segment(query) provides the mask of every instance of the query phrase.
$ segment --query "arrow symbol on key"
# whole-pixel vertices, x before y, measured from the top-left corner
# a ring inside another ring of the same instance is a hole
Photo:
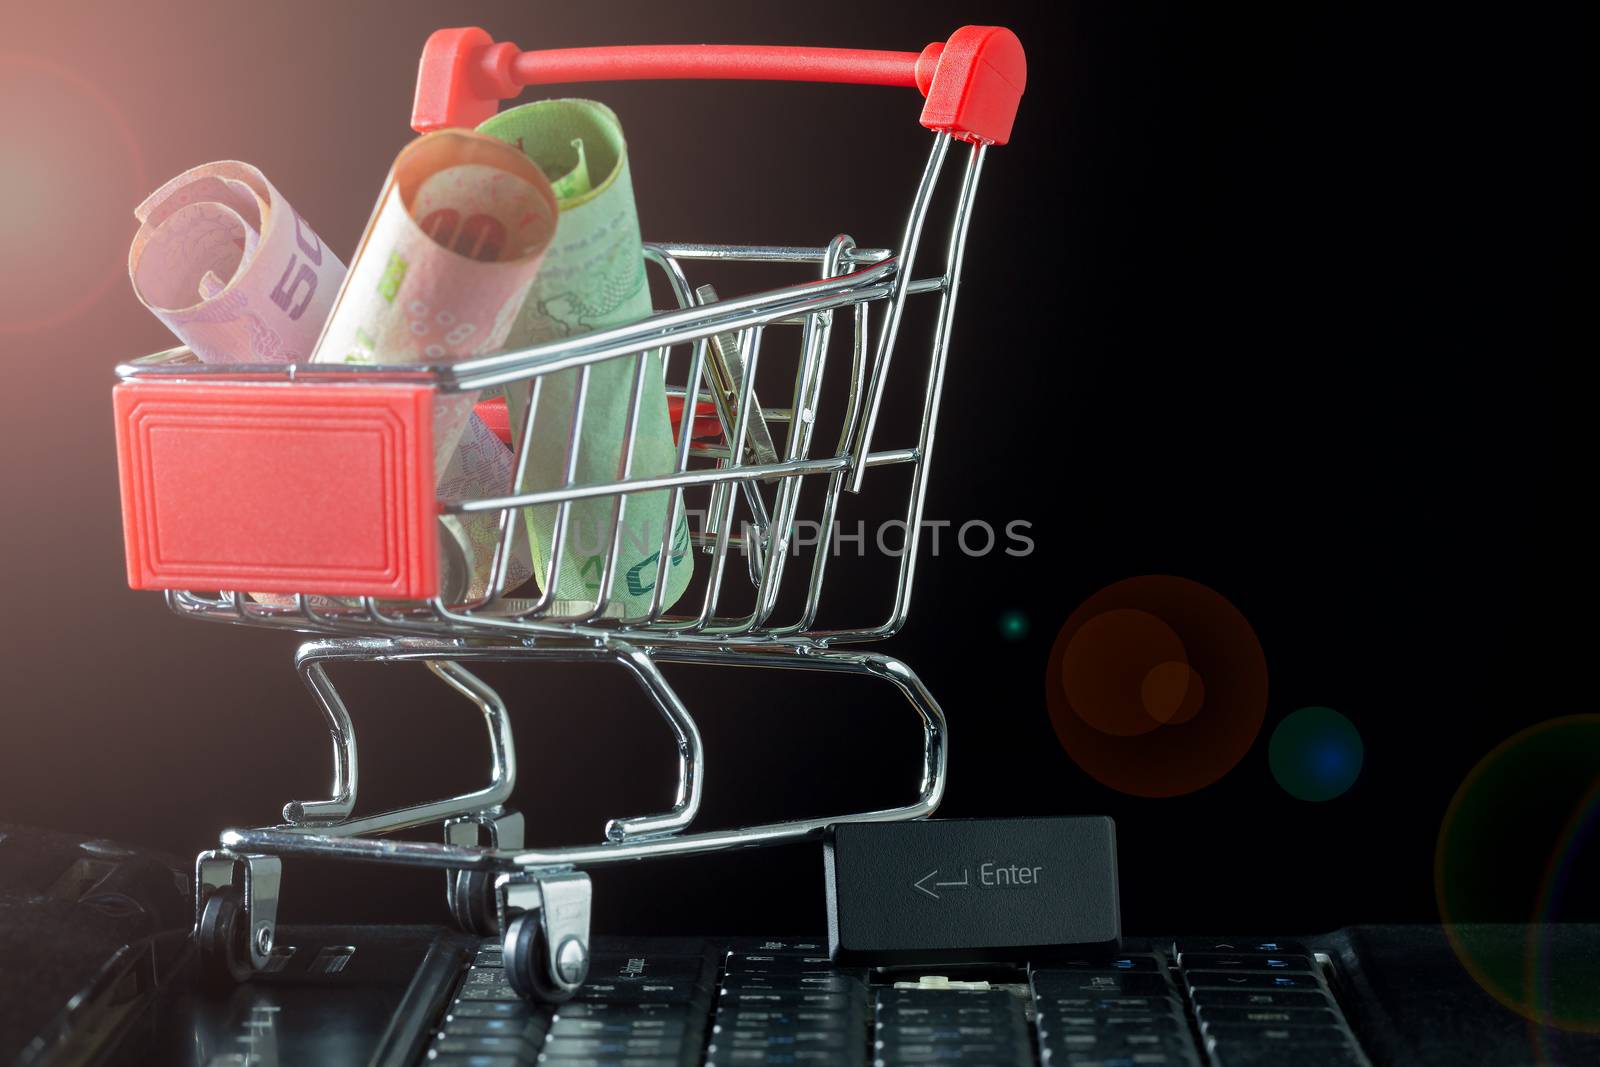
[[[938,869],[934,869],[912,883],[913,888],[936,900],[942,899],[940,895],[933,890],[940,888],[959,888],[966,887],[970,884],[968,868],[964,868],[961,880],[957,881],[952,880],[933,882],[931,888],[926,884],[938,875]]]

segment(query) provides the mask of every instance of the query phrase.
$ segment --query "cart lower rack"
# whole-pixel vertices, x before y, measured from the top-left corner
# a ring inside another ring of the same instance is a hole
[[[890,637],[908,617],[925,493],[971,209],[988,145],[1006,141],[1024,80],[1022,50],[1006,29],[968,27],[920,54],[703,46],[521,52],[476,30],[440,30],[424,52],[413,124],[420,130],[479,122],[527,83],[645,77],[794,78],[918,86],[934,140],[897,248],[862,249],[844,234],[819,247],[654,244],[645,252],[679,305],[637,323],[444,366],[203,365],[182,348],[120,366],[116,410],[130,584],[165,591],[170,609],[185,617],[308,633],[295,665],[322,710],[332,742],[331,795],[286,803],[281,826],[229,830],[197,859],[196,934],[209,968],[234,981],[271,966],[283,855],[316,855],[444,870],[451,913],[464,930],[503,937],[507,976],[526,997],[570,998],[587,975],[590,891],[586,867],[814,838],[836,823],[920,819],[938,808],[946,778],[945,721],[937,703],[910,668],[889,656],[842,647]],[[702,800],[704,757],[696,722],[661,670],[662,664],[722,665],[854,675],[888,682],[912,707],[921,730],[921,773],[916,796],[896,808],[690,833]],[[488,661],[613,662],[632,674],[666,722],[677,747],[677,791],[665,811],[610,820],[598,845],[528,849],[523,817],[507,806],[516,781],[515,747],[505,702],[467,666]],[[469,793],[376,814],[356,815],[359,762],[353,724],[326,668],[344,662],[420,663],[483,713],[492,758],[489,783]],[[890,502],[905,531],[882,621],[839,629],[817,625],[831,557],[824,545],[799,564],[797,529],[832,530],[841,507],[885,467],[903,471],[903,498]],[[434,503],[431,484],[405,473],[432,470],[431,417],[437,398],[488,393],[514,383],[531,391],[515,443],[515,478],[503,493]],[[617,478],[601,482],[576,480],[586,390],[600,374],[621,372],[631,384]],[[439,564],[443,519],[488,514],[497,522],[491,571],[483,591],[444,588]],[[660,372],[676,399],[675,462],[669,471],[632,469],[646,374]],[[610,539],[593,557],[592,601],[559,597],[556,582],[577,508],[608,507]],[[815,279],[725,300],[689,276],[707,263],[810,266]],[[968,144],[939,272],[912,277],[938,180],[954,141]],[[546,516],[554,532],[535,597],[511,596],[513,550],[530,510]],[[654,552],[630,569],[620,565],[629,501],[654,492],[671,501]],[[183,457],[223,447],[230,458],[272,456],[271,486],[252,496],[216,485],[217,456],[199,465]],[[531,443],[561,434],[567,478],[551,488],[526,490]],[[893,360],[908,308],[935,304],[926,365]],[[914,398],[909,445],[874,449],[891,397]],[[687,551],[703,562],[691,590],[675,605],[665,596],[667,569]],[[554,429],[539,391],[561,375],[577,398]],[[327,498],[332,469],[347,507],[307,516],[294,502]],[[763,406],[756,378],[771,384],[776,359],[789,405]],[[442,822],[440,844],[381,835]],[[796,340],[792,366],[763,343],[783,332]],[[624,579],[635,600],[627,611],[601,593]],[[848,352],[848,368],[826,375],[834,350]],[[261,521],[280,522],[282,536],[262,537]]]

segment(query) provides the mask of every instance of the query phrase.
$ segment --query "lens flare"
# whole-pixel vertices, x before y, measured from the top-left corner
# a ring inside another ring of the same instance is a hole
[[[1600,967],[1595,964],[1597,944],[1575,945],[1576,938],[1554,941],[1555,924],[1568,919],[1593,919],[1593,900],[1600,896],[1600,849],[1594,845],[1600,823],[1600,714],[1555,718],[1518,733],[1488,753],[1466,777],[1452,799],[1442,824],[1435,853],[1435,888],[1441,919],[1453,949],[1467,971],[1491,996],[1535,1024],[1534,1042],[1543,1045],[1547,1028],[1600,1034]]]
[[[1263,724],[1267,698],[1267,669],[1260,643],[1245,617],[1225,598],[1202,584],[1180,577],[1153,575],[1122,580],[1094,594],[1074,611],[1056,636],[1046,674],[1046,698],[1051,720],[1063,748],[1092,777],[1111,788],[1134,796],[1169,797],[1192,792],[1216,781],[1234,767],[1249,749]]]
[[[114,97],[74,69],[30,55],[0,51],[0,99],[31,103],[7,109],[7,135],[0,147],[0,238],[16,265],[0,281],[0,335],[48,331],[84,314],[125,275],[124,252],[133,227],[132,210],[148,192],[140,146]]]
[[[1306,707],[1291,713],[1277,725],[1269,743],[1269,766],[1274,777],[1284,790],[1298,799],[1316,802],[1331,800],[1347,792],[1359,776],[1363,764],[1364,748],[1360,734],[1348,718],[1329,707]]]
[[[998,625],[1001,636],[1006,640],[1015,642],[1023,640],[1029,632],[1030,624],[1028,616],[1020,610],[1012,610],[1004,613],[999,618]]]

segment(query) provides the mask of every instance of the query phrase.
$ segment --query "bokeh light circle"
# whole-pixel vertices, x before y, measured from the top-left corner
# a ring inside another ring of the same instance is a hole
[[[1013,609],[1002,613],[998,621],[998,627],[1002,637],[1007,640],[1015,642],[1023,640],[1028,634],[1030,630],[1030,622],[1027,614],[1020,610]]]
[[[1364,746],[1359,732],[1347,717],[1329,707],[1306,707],[1293,712],[1284,718],[1273,731],[1268,750],[1270,771],[1284,790],[1298,799],[1316,802],[1331,800],[1346,793],[1359,776],[1364,761]]]
[[[1600,1034],[1600,945],[1552,940],[1553,925],[1569,919],[1594,920],[1594,902],[1600,898],[1600,715],[1588,714],[1551,719],[1514,735],[1487,754],[1462,781],[1444,816],[1435,853],[1435,891],[1442,923],[1452,947],[1469,974],[1495,999],[1541,1027]]]
[[[0,99],[30,102],[9,110],[6,144],[0,148],[0,239],[14,263],[27,268],[10,270],[0,291],[0,335],[49,331],[87,313],[119,280],[124,279],[125,250],[137,224],[131,212],[149,191],[140,144],[114,96],[71,67],[30,55],[0,51]]]
[[[1085,772],[1106,786],[1134,796],[1167,797],[1187,794],[1215,782],[1240,762],[1261,729],[1267,701],[1267,669],[1260,643],[1243,614],[1224,597],[1200,583],[1174,576],[1150,575],[1126,579],[1100,590],[1075,609],[1056,637],[1046,670],[1046,699],[1052,724],[1064,749]]]
[[[1170,660],[1158,664],[1145,673],[1140,686],[1140,699],[1145,712],[1152,718],[1163,725],[1173,725],[1189,721],[1198,712],[1204,701],[1204,683],[1200,676],[1188,663],[1178,660]]]

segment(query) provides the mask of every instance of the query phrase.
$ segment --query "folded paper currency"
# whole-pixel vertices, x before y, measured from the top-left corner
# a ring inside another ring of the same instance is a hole
[[[549,177],[560,200],[560,227],[506,340],[508,346],[522,347],[636,321],[652,312],[626,146],[619,121],[608,107],[586,100],[562,99],[537,102],[503,111],[478,128],[516,146]],[[649,610],[660,572],[663,537],[673,500],[672,490],[626,495],[618,531],[615,498],[598,498],[572,504],[559,573],[553,576],[558,611],[579,613],[597,609],[613,617],[635,616]],[[636,360],[607,360],[591,367],[577,455],[576,480],[579,484],[615,481],[620,471]],[[580,371],[570,370],[544,376],[522,492],[560,488]],[[664,389],[662,355],[648,354],[629,474],[634,478],[673,471],[675,457]],[[669,544],[661,606],[670,606],[682,595],[692,572],[687,519],[680,506]],[[537,573],[545,575],[551,561],[557,506],[547,505],[527,511]],[[512,427],[519,439],[531,390],[526,382],[506,387]],[[620,535],[620,551],[608,590],[600,589],[605,556]]]
[[[129,273],[138,298],[205,363],[286,363],[308,358],[346,269],[257,168],[237,161],[223,161],[192,168],[161,186],[134,211],[141,224],[129,252]]]

